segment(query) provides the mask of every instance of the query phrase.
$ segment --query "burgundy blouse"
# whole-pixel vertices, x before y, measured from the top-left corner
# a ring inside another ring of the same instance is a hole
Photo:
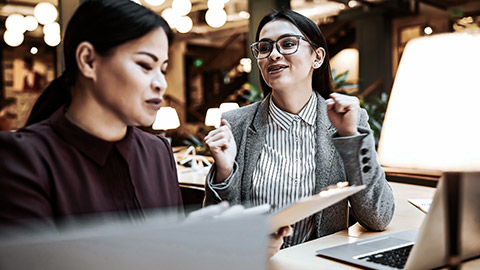
[[[89,134],[66,119],[63,107],[48,119],[15,132],[0,132],[0,225],[14,225],[26,219],[44,220],[50,223],[58,218],[77,215],[113,212],[130,213],[140,213],[145,209],[172,207],[181,207],[182,200],[177,178],[176,166],[170,145],[165,138],[144,132],[134,127],[129,127],[125,138],[117,142],[108,142]]]

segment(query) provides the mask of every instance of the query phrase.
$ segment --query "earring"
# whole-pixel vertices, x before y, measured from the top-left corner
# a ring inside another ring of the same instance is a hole
[[[314,69],[316,69],[320,67],[321,65],[321,63],[317,61],[315,61],[313,65]]]

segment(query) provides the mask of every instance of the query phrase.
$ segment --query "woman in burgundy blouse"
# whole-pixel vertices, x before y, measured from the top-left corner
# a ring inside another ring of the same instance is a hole
[[[172,32],[167,23],[157,14],[129,0],[86,0],[80,5],[68,24],[64,39],[65,72],[51,83],[34,106],[26,127],[14,133],[4,132],[0,134],[0,224],[5,225],[29,224],[29,220],[40,220],[52,225],[58,225],[57,221],[73,216],[114,212],[129,216],[142,215],[145,209],[170,207],[177,208],[183,205],[177,179],[176,166],[171,149],[165,138],[145,133],[134,126],[148,126],[153,123],[167,85],[165,78],[168,61],[168,51],[172,36]]]

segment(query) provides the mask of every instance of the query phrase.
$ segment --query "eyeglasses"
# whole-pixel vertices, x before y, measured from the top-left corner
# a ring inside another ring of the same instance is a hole
[[[274,43],[278,52],[283,55],[290,55],[296,53],[298,50],[301,39],[309,43],[313,47],[314,47],[311,42],[302,36],[298,35],[289,35],[281,37],[275,41],[269,40],[261,40],[250,45],[251,50],[254,57],[258,60],[264,59],[270,56],[270,55],[273,50]]]

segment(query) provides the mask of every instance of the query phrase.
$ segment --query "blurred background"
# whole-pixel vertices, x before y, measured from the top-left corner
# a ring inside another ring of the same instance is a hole
[[[327,40],[336,91],[358,96],[369,113],[371,126],[377,138],[381,129],[386,106],[399,61],[406,43],[414,37],[457,31],[480,31],[480,1],[475,0],[264,0],[140,0],[134,1],[153,10],[164,17],[175,31],[175,40],[170,51],[169,70],[167,76],[168,86],[163,106],[170,108],[159,110],[158,121],[154,126],[144,128],[153,133],[163,133],[170,138],[173,146],[195,145],[198,153],[205,151],[202,141],[203,136],[218,124],[220,115],[223,111],[245,105],[262,99],[256,62],[249,50],[249,44],[253,42],[259,20],[271,11],[290,8],[310,18],[319,25]],[[52,0],[48,1],[28,0],[1,0],[0,13],[2,32],[0,60],[0,99],[16,100],[15,106],[9,108],[7,116],[11,119],[10,129],[14,130],[23,127],[32,105],[48,83],[63,71],[61,39],[65,26],[80,0]],[[455,57],[455,47],[444,56]]]

